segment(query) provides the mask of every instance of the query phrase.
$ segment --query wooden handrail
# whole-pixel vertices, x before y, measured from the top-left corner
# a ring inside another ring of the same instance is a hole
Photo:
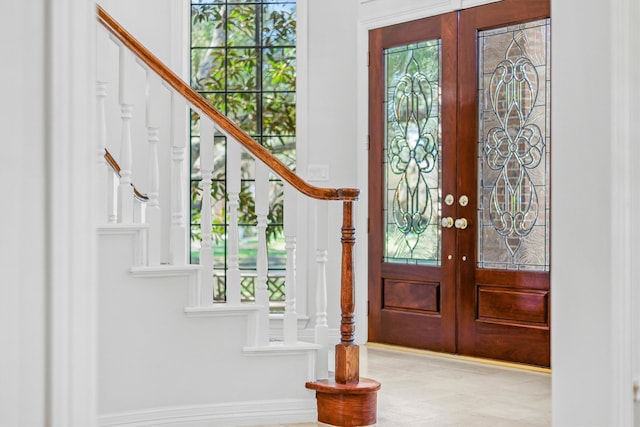
[[[107,162],[119,177],[121,169],[117,162],[105,147],[105,152],[104,157]],[[134,194],[136,198],[145,202],[149,200],[148,196],[142,193],[136,188],[134,184],[130,184],[133,188]]]
[[[200,113],[210,118],[225,133],[233,138],[257,158],[266,164],[273,172],[300,192],[314,199],[327,200],[358,200],[359,190],[352,188],[333,189],[313,186],[302,179],[275,157],[266,149],[213,106],[172,71],[118,23],[101,7],[97,5],[98,20],[105,28],[161,78],[186,99]]]

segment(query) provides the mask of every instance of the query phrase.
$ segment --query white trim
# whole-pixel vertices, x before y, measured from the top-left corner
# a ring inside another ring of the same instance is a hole
[[[460,9],[464,9],[478,6],[495,2],[501,1],[503,0],[458,0],[461,1]]]
[[[426,17],[433,16],[455,10],[455,6],[453,9],[451,0],[438,0],[428,2],[424,5],[419,7],[411,7],[403,9],[397,9],[392,11],[388,14],[360,20],[360,24],[367,30],[415,20]]]
[[[230,305],[224,303],[220,303],[209,307],[185,307],[184,311],[187,317],[217,317],[240,316],[249,316],[254,315],[258,311],[260,307],[252,304]]]
[[[96,227],[98,235],[110,235],[133,234],[140,233],[148,228],[148,226],[144,224],[104,224]]]
[[[307,342],[315,342],[315,327],[311,327],[300,330],[298,336],[299,340]],[[328,330],[328,342],[335,344],[339,343],[341,338],[339,328],[332,328]]]
[[[611,152],[612,159],[611,204],[611,258],[612,276],[611,281],[612,303],[612,391],[613,425],[633,425],[633,415],[632,332],[632,264],[632,233],[631,200],[633,200],[632,181],[632,160],[631,137],[634,133],[633,124],[632,109],[638,105],[637,96],[639,92],[634,80],[632,62],[637,63],[637,54],[631,43],[633,27],[631,11],[633,0],[620,0],[612,3],[611,24],[612,31],[611,50],[612,78],[612,104],[611,119],[612,123]]]
[[[309,146],[309,28],[309,2],[305,0],[296,0],[296,173],[303,179],[308,180]],[[307,222],[309,205],[308,197],[297,197],[298,203],[297,210],[298,214],[296,226],[297,231],[296,266],[297,287],[296,304],[296,311],[299,316],[309,316],[309,306],[313,307],[313,293],[308,290],[313,289],[309,274],[309,254],[314,253],[314,249],[309,244],[311,231]]]
[[[97,205],[95,153],[95,144],[86,142],[95,139],[95,84],[96,80],[95,37],[96,28],[95,3],[82,0],[51,0],[46,4],[47,76],[47,172],[47,247],[49,292],[48,297],[48,380],[46,425],[65,426],[93,426],[96,420],[96,289],[97,241],[93,221],[96,217],[92,211]]]
[[[153,278],[160,277],[169,277],[192,276],[196,276],[201,270],[201,265],[186,265],[182,266],[166,265],[159,265],[161,266],[145,267],[131,267],[131,273],[133,277],[149,277]]]
[[[501,1],[503,0],[450,0],[450,4],[451,10],[455,10],[467,8],[472,7],[483,4],[486,4],[492,2]],[[369,3],[375,0],[360,0],[360,3]]]
[[[130,235],[132,239],[133,251],[133,258],[131,262],[134,267],[140,267],[146,262],[146,240],[148,232],[148,226],[143,224],[107,224],[96,227],[98,236],[105,236],[109,235],[113,236]]]
[[[308,175],[309,113],[309,30],[309,10],[308,1],[304,0],[297,0],[296,5],[296,119],[296,167],[297,173],[301,178],[306,179]]]
[[[309,399],[287,399],[263,401],[237,402],[202,405],[179,406],[167,408],[155,408],[111,414],[101,415],[98,419],[98,426],[126,426],[135,427],[164,425],[168,426],[193,427],[205,425],[209,427],[222,427],[264,424],[313,422],[316,418],[316,400],[310,397]]]
[[[322,347],[319,345],[300,341],[294,344],[286,344],[283,342],[272,342],[265,346],[247,346],[243,347],[243,352],[249,356],[275,356],[279,357],[285,355],[300,355],[310,353],[315,354],[315,351]]]

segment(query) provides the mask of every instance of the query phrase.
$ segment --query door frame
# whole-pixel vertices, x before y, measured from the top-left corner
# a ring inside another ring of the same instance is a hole
[[[442,192],[457,196],[469,194],[469,203],[448,207],[442,204],[442,217],[471,218],[470,226],[465,230],[442,231],[442,264],[424,269],[417,266],[399,269],[383,260],[385,220],[382,213],[386,202],[382,186],[386,175],[379,167],[384,165],[384,93],[376,82],[369,82],[369,243],[369,339],[376,341],[481,357],[503,359],[549,367],[550,360],[549,271],[514,271],[476,266],[478,232],[475,218],[477,210],[477,158],[478,108],[477,31],[548,18],[550,14],[550,0],[508,0],[503,8],[500,3],[472,8],[376,29],[369,32],[369,79],[384,81],[384,49],[438,36],[442,41],[442,102],[440,116],[442,127]],[[425,306],[423,311],[385,309],[388,290],[393,296],[394,304],[406,305],[396,298],[408,298],[407,292],[426,292],[418,283],[437,288],[437,316],[430,310],[434,305]],[[530,316],[517,319],[510,314],[502,311],[513,304],[531,309]],[[540,124],[546,138],[550,138],[548,122]],[[486,318],[478,317],[482,309],[493,313]]]

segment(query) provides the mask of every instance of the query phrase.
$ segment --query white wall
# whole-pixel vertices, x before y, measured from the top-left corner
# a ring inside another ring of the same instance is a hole
[[[553,424],[574,426],[631,425],[633,416],[632,395],[632,364],[637,369],[638,352],[633,353],[632,342],[637,339],[640,328],[632,322],[632,312],[637,311],[637,271],[638,240],[631,237],[634,232],[637,236],[638,175],[632,173],[638,163],[637,137],[634,126],[637,120],[639,94],[636,71],[639,57],[636,42],[640,16],[634,1],[604,2],[553,1],[552,5],[553,117],[554,151],[553,155],[552,318]]]
[[[94,12],[91,4],[81,0],[51,0],[24,3],[4,2],[0,3],[0,49],[3,55],[0,79],[4,84],[0,110],[0,134],[3,144],[2,164],[0,171],[2,193],[0,256],[2,271],[0,293],[0,425],[16,426],[65,425],[92,426],[95,420],[93,361],[93,322],[94,258],[92,219],[92,163],[95,153],[86,143],[88,135],[93,135],[93,90],[95,85],[93,47]]]
[[[612,265],[608,254],[613,250],[610,236],[612,172],[610,135],[612,123],[610,113],[614,100],[607,95],[611,92],[611,63],[605,53],[611,50],[610,20],[611,8],[608,2],[557,1],[552,3],[552,82],[553,86],[552,123],[553,144],[552,163],[553,188],[552,205],[552,347],[553,421],[555,425],[596,426],[611,425],[613,409],[609,396],[612,391],[613,361],[611,352],[612,320]],[[589,67],[581,66],[587,58],[598,58],[597,52],[603,53],[599,60],[589,60]],[[597,26],[598,31],[588,30]]]
[[[357,80],[352,71],[356,65],[356,28],[353,24],[356,18],[357,4],[353,1],[333,0],[308,2],[308,43],[306,55],[308,59],[308,102],[306,106],[308,127],[306,146],[308,164],[328,165],[329,179],[316,184],[332,188],[357,186],[356,166],[356,129],[354,125],[357,117]],[[342,203],[332,201],[329,205],[328,228],[328,256],[327,271],[328,293],[328,317],[329,329],[339,328],[340,308],[339,303],[341,263],[340,230],[342,222]],[[366,230],[362,224],[356,223],[356,247],[361,246]],[[315,283],[315,266],[312,266],[309,275],[310,283]],[[311,308],[316,304],[313,292],[309,299]],[[361,202],[355,202],[355,209],[361,209]],[[315,247],[309,247],[309,254],[315,254]],[[314,230],[308,229],[309,235],[313,235]],[[298,144],[304,144],[305,140],[299,140]]]
[[[43,425],[45,417],[45,303],[46,293],[44,236],[45,232],[44,149],[45,140],[44,81],[45,48],[44,31],[44,0],[26,3],[0,2],[0,48],[5,66],[0,67],[0,81],[5,82],[0,110],[0,136],[3,148],[0,182],[2,196],[0,254],[2,274],[0,290],[0,377],[0,425]],[[29,50],[21,41],[29,40]]]

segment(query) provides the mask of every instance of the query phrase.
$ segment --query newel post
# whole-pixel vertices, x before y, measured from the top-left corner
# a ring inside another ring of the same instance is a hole
[[[341,322],[340,327],[341,341],[335,348],[335,381],[340,384],[359,383],[359,347],[354,341],[355,328],[354,311],[353,260],[353,247],[355,243],[355,229],[353,225],[353,201],[344,201],[343,206],[343,219],[341,243],[342,242],[341,289]]]
[[[341,322],[340,326],[341,340],[335,349],[335,378],[306,383],[306,387],[316,391],[318,421],[331,425],[347,427],[352,426],[367,426],[377,423],[377,392],[380,388],[380,383],[374,380],[359,377],[359,348],[355,341],[355,322],[354,318],[355,298],[353,279],[353,247],[355,243],[355,229],[353,223],[353,200],[345,200],[343,204],[342,248],[341,289]]]

